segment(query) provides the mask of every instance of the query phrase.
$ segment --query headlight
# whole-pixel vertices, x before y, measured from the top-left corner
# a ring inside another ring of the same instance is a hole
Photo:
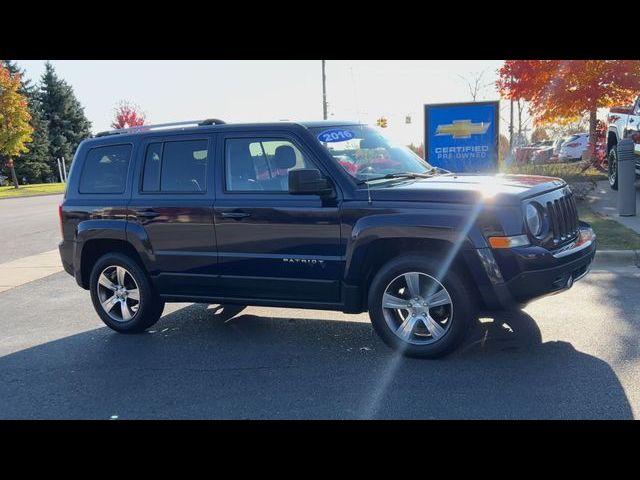
[[[525,213],[525,219],[529,230],[534,236],[538,237],[542,233],[543,225],[543,221],[542,216],[538,208],[531,203],[526,206]]]

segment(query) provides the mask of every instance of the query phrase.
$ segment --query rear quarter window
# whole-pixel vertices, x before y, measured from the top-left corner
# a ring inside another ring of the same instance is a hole
[[[126,184],[126,180],[132,149],[132,145],[112,145],[93,148],[87,154],[81,174],[79,184],[79,193],[92,194],[113,194],[124,193]]]

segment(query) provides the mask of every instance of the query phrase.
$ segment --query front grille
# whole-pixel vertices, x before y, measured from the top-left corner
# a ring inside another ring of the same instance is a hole
[[[546,208],[553,240],[557,244],[561,243],[576,236],[579,228],[578,219],[578,215],[574,195],[570,193],[566,195],[546,202]]]
[[[544,211],[545,219],[545,232],[543,237],[536,238],[532,237],[533,243],[544,247],[550,250],[554,250],[568,243],[576,238],[579,232],[579,224],[577,208],[575,199],[569,187],[564,187],[544,194],[531,199],[530,202],[534,204],[540,209]]]

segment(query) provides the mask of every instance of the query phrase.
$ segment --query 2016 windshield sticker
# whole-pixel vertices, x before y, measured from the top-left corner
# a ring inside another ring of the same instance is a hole
[[[355,137],[354,133],[348,130],[336,128],[336,129],[325,130],[319,134],[317,138],[322,142],[329,143],[334,142],[349,141]]]

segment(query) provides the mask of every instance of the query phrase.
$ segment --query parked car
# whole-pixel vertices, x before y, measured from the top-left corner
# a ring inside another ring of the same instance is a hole
[[[554,140],[545,140],[531,145],[535,148],[532,154],[531,158],[530,163],[537,164],[545,164],[550,162],[554,151]]]
[[[554,156],[558,156],[560,152],[561,146],[567,141],[569,137],[560,137],[555,140],[553,144],[553,154]]]
[[[187,128],[182,121],[173,128],[146,126],[144,131],[126,129],[103,133],[82,142],[75,155],[59,214],[63,239],[59,246],[63,267],[90,295],[96,312],[107,326],[121,333],[142,332],[159,320],[166,302],[216,303],[239,311],[247,305],[321,309],[355,313],[368,312],[376,332],[390,346],[409,356],[440,357],[458,346],[482,311],[515,308],[539,297],[564,291],[587,274],[596,250],[595,236],[588,224],[579,221],[573,194],[563,180],[549,177],[455,174],[433,167],[405,147],[394,146],[375,129],[357,123],[326,121],[301,123],[227,124],[219,120],[206,120]]]
[[[617,165],[618,157],[616,147],[620,140],[629,136],[634,136],[634,141],[637,139],[636,143],[640,143],[640,137],[638,133],[640,130],[640,95],[632,106],[611,108],[607,120],[608,124],[607,141],[608,176],[610,187],[616,191],[618,187],[618,172]],[[635,170],[636,176],[640,174],[640,158],[636,160]]]
[[[520,146],[516,147],[515,152],[515,164],[520,165],[530,164],[530,162],[538,148],[530,145],[526,146]]]
[[[589,142],[589,133],[578,133],[570,136],[560,147],[558,158],[560,162],[580,161],[583,153],[588,150]]]

